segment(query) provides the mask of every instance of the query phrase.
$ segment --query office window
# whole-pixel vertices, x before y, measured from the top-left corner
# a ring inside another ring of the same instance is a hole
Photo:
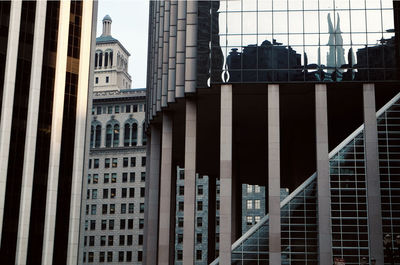
[[[131,184],[133,182],[135,182],[135,172],[130,172],[130,180]]]
[[[142,187],[140,189],[140,197],[144,198],[145,196],[145,189],[146,188]]]
[[[97,189],[92,189],[92,199],[97,199]]]
[[[105,219],[101,220],[101,230],[106,230],[107,226],[107,220],[103,220]]]
[[[144,213],[145,205],[144,203],[140,203],[140,213]]]
[[[91,205],[91,215],[96,215],[96,211],[97,209],[96,205]]]
[[[112,167],[115,168],[118,166],[118,158],[112,158]]]
[[[139,112],[142,112],[143,110],[143,105],[141,104],[139,104]]]
[[[116,183],[117,181],[117,173],[112,173],[111,176],[111,183]]]
[[[131,106],[130,105],[126,105],[125,108],[126,109],[126,113],[130,113],[131,111]]]
[[[123,167],[128,167],[129,159],[128,157],[124,157],[123,160]]]
[[[183,217],[178,217],[178,227],[183,227],[184,223],[184,221]]]
[[[89,246],[94,246],[95,244],[95,237],[93,236],[89,236]]]
[[[203,185],[198,185],[197,190],[197,195],[203,195]]]
[[[121,198],[126,198],[127,196],[127,188],[122,188],[121,191]]]
[[[115,214],[115,204],[110,204],[110,214]]]
[[[108,114],[112,114],[113,112],[113,106],[108,106],[107,111]]]
[[[178,235],[177,233],[177,240],[178,244],[183,242],[183,234],[179,233]]]
[[[181,250],[177,250],[177,259],[178,261],[182,261],[183,259],[183,251]]]
[[[132,245],[133,243],[133,236],[131,235],[127,235],[127,245]]]
[[[134,203],[129,203],[128,208],[129,206],[129,213],[134,213]]]
[[[218,199],[216,202],[216,210],[220,210],[220,202]]]
[[[129,196],[130,198],[134,198],[134,193],[135,195],[134,188],[129,188]]]
[[[146,172],[141,172],[141,182],[145,182],[146,178]]]
[[[260,220],[260,216],[255,216],[255,223],[258,223]]]
[[[109,230],[114,230],[114,221],[115,220],[111,219],[109,221]]]
[[[84,236],[84,246],[87,246],[87,236]]]
[[[124,219],[120,219],[120,229],[122,230],[126,228],[126,220]]]
[[[179,186],[179,190],[178,188],[179,192],[178,190],[178,195],[183,196],[184,194],[184,186]]]
[[[253,209],[253,204],[252,200],[247,200],[247,209]]]
[[[196,260],[202,260],[202,250],[196,250]]]
[[[254,208],[256,209],[260,209],[261,205],[260,206],[260,201],[261,200],[257,199],[255,200],[254,201]]]
[[[119,262],[123,262],[124,260],[124,252],[123,251],[119,251],[118,256],[118,260]]]
[[[197,217],[197,227],[202,227],[202,217]]]
[[[93,184],[97,184],[98,182],[98,174],[93,174]]]
[[[102,113],[102,108],[103,107],[99,106],[97,108],[97,115],[101,115]]]
[[[143,229],[144,227],[144,219],[139,219],[139,229]]]
[[[120,113],[120,106],[119,105],[115,105],[115,112],[116,114]]]
[[[140,234],[138,236],[138,245],[143,245],[143,236],[144,235]]]
[[[125,235],[120,235],[119,238],[119,245],[121,246],[125,245]]]
[[[85,220],[85,231],[89,230],[88,229],[88,225],[89,226],[88,220]]]
[[[135,103],[133,106],[133,112],[137,112],[138,111],[138,107]]]
[[[201,244],[202,242],[202,233],[197,233],[196,236],[196,240],[198,244]]]
[[[92,183],[91,182],[91,174],[88,174],[87,181],[88,184]]]
[[[88,262],[91,263],[94,261],[94,252],[89,252],[88,257]]]
[[[131,262],[132,260],[132,251],[127,251],[126,254],[126,260],[127,262]]]
[[[216,216],[216,225],[219,226],[220,224],[220,217],[218,216]]]
[[[254,187],[254,191],[255,193],[259,193],[260,191],[260,186],[259,185],[255,185]]]
[[[92,159],[89,159],[88,164],[88,168],[91,169],[92,165]]]
[[[110,166],[110,158],[105,158],[104,162],[105,162],[104,166],[105,168],[109,168]]]
[[[146,166],[146,157],[142,157],[141,162],[141,166]]]
[[[202,211],[203,209],[203,202],[201,201],[197,201],[197,211]]]
[[[109,251],[108,253],[107,251],[107,262],[112,262],[113,260],[113,252]]]
[[[108,236],[108,246],[113,246],[114,239],[113,236]]]
[[[89,205],[86,205],[86,215],[90,214],[89,213]]]
[[[97,77],[95,77],[95,83],[98,84],[99,78]]]
[[[121,214],[126,214],[126,205],[127,204],[123,203],[121,205]]]
[[[106,83],[109,83],[109,76],[106,76]]]
[[[103,189],[103,199],[108,199],[108,195],[109,197],[108,193],[108,189]]]
[[[133,229],[133,219],[128,219],[128,229]]]
[[[143,252],[142,251],[138,251],[138,255],[137,258],[138,256],[138,261],[143,261]]]
[[[248,226],[252,225],[253,223],[253,217],[251,216],[247,216],[246,218],[246,222]]]
[[[104,176],[104,181],[105,185],[107,183],[109,183],[109,173],[105,173]]]
[[[218,183],[216,186],[216,194],[219,195],[220,193],[220,186]]]
[[[248,184],[247,185],[247,193],[252,193],[253,189],[253,186]]]
[[[108,205],[107,204],[103,204],[102,207],[102,214],[107,214]]]
[[[131,157],[131,165],[129,166],[134,167],[136,166],[136,157]]]
[[[179,211],[183,211],[184,209],[184,202],[183,201],[179,201],[178,204],[178,209]]]
[[[100,239],[100,244],[101,246],[105,246],[106,244],[106,236],[101,236]]]
[[[86,198],[89,199],[90,199],[90,189],[87,190],[87,194]]]
[[[123,173],[122,174],[122,182],[125,183],[127,182],[128,175],[129,174],[125,172]]]
[[[96,228],[96,220],[90,220],[90,230],[95,230]]]
[[[93,168],[96,168],[94,169],[99,168],[99,159],[94,159],[94,163]]]
[[[105,260],[105,252],[101,251],[103,252],[100,252],[99,257],[99,262],[103,263]]]
[[[115,188],[111,188],[111,194],[110,198],[112,198],[112,199],[116,197],[116,189]]]

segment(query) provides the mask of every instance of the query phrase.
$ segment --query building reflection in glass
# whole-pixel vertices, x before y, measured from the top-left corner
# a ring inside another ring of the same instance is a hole
[[[346,0],[333,2],[329,0],[323,1],[305,0],[300,4],[291,0],[281,6],[276,0],[251,0],[225,1],[221,0],[211,8],[210,17],[212,33],[209,42],[211,49],[211,61],[218,62],[208,65],[211,69],[208,74],[212,83],[261,82],[325,82],[399,80],[396,49],[397,45],[395,35],[398,30],[393,23],[394,19],[393,4],[392,0],[358,2],[353,4]]]

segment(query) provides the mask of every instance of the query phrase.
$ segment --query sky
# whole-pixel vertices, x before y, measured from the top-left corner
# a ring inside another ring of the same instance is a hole
[[[128,71],[132,78],[132,84],[131,88],[145,88],[146,84],[147,60],[148,30],[149,0],[99,0],[98,5],[98,10],[97,37],[101,35],[102,31],[102,20],[107,13],[112,19],[111,35],[115,38],[119,40],[122,45],[129,51],[131,55],[129,61]]]

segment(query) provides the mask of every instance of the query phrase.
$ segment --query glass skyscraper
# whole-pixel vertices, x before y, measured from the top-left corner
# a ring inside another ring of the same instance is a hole
[[[145,264],[175,264],[176,217],[182,223],[179,254],[184,264],[331,264],[335,262],[352,264],[390,264],[400,262],[398,237],[400,221],[398,214],[400,176],[398,170],[399,128],[400,58],[400,2],[389,0],[290,0],[175,1],[152,1],[150,7],[147,94],[147,130],[149,134],[149,157],[146,201],[148,205],[144,246]],[[196,255],[196,184],[196,174],[208,176],[207,259]],[[185,169],[182,192],[183,214],[176,216],[176,171],[177,167]],[[259,198],[243,199],[246,192],[242,184],[265,187],[263,204]],[[264,214],[255,222],[247,209],[254,206],[262,208]],[[248,214],[252,227],[243,226],[243,212]],[[217,195],[219,199],[218,211],[216,205]],[[288,192],[282,199],[282,191]],[[219,189],[214,186],[219,180]]]

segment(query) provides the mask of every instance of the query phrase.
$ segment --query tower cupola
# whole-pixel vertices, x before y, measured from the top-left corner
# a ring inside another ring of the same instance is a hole
[[[112,20],[110,16],[108,15],[107,15],[103,18],[102,23],[103,21],[103,31],[101,36],[111,36],[111,26]]]

